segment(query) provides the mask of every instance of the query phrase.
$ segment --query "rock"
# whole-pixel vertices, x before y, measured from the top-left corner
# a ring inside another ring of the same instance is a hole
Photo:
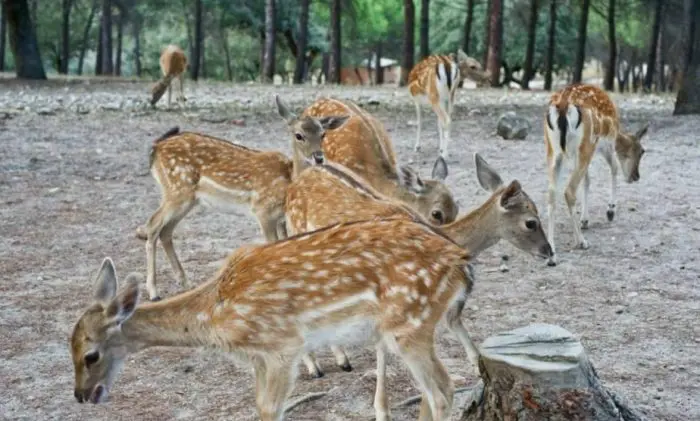
[[[48,108],[41,108],[36,111],[38,113],[36,114],[47,116],[52,116],[56,114],[55,110]]]
[[[500,116],[497,125],[497,134],[506,140],[515,139],[521,140],[526,138],[531,128],[530,122],[525,118],[518,115],[514,111],[509,111]]]

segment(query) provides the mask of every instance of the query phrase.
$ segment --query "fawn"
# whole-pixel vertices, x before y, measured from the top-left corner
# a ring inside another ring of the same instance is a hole
[[[184,74],[187,68],[188,63],[187,58],[184,52],[179,46],[171,44],[165,47],[162,52],[159,60],[160,66],[163,76],[152,88],[152,94],[151,105],[155,106],[167,88],[168,94],[168,108],[171,104],[172,88],[171,82],[174,78],[178,78],[179,82],[180,94],[176,100],[185,102],[184,89]]]
[[[321,165],[307,168],[291,183],[288,189],[285,213],[289,232],[295,234],[338,223],[371,218],[398,218],[423,220],[421,216],[410,208],[383,195],[375,190],[363,179],[348,169],[338,164],[328,162]],[[542,227],[536,206],[522,188],[517,180],[506,186],[499,175],[479,154],[474,154],[478,181],[485,190],[493,192],[491,197],[478,208],[453,222],[440,227],[441,231],[475,256],[503,238],[524,251],[542,258],[549,258],[553,252]],[[465,295],[453,303],[448,312],[447,321],[448,327],[460,340],[465,349],[472,364],[478,368],[478,352],[462,323],[460,317],[471,285],[462,271],[455,271],[449,278],[465,283]],[[388,406],[384,389],[384,354],[377,356],[378,376],[375,404],[378,420],[388,419]],[[352,371],[347,355],[339,346],[331,346],[337,365],[345,371]],[[323,372],[311,353],[302,356],[310,376],[323,377]]]
[[[104,260],[95,281],[93,301],[76,322],[69,343],[75,374],[74,395],[78,402],[88,401],[96,404],[104,401],[127,355],[152,346],[182,346],[221,349],[254,366],[257,411],[262,421],[282,421],[285,401],[294,386],[302,353],[327,344],[369,343],[388,348],[404,361],[423,392],[427,403],[421,416],[440,421],[449,420],[454,388],[451,379],[435,353],[434,340],[435,328],[450,304],[463,295],[464,283],[452,282],[446,274],[469,260],[468,253],[427,224],[404,219],[379,219],[340,224],[263,245],[241,247],[231,254],[224,265],[213,278],[195,288],[161,301],[139,304],[139,283],[130,276],[119,289],[114,266],[110,258]]]
[[[414,101],[417,118],[417,133],[414,149],[417,153],[421,148],[421,98],[425,97],[431,105],[438,118],[439,148],[440,156],[445,158],[449,156],[447,147],[450,140],[451,123],[455,94],[458,86],[462,79],[471,79],[479,83],[487,82],[491,76],[489,72],[484,70],[479,62],[459,49],[456,56],[452,52],[448,55],[431,55],[418,62],[410,71],[408,77],[408,90]]]
[[[256,218],[266,241],[273,241],[286,236],[284,209],[286,190],[296,171],[309,164],[306,160],[312,158],[317,163],[322,161],[321,142],[326,131],[342,126],[348,117],[327,117],[320,119],[305,117],[299,119],[289,112],[281,99],[277,97],[278,112],[286,119],[289,129],[293,134],[293,160],[289,159],[281,152],[255,150],[211,136],[190,132],[181,132],[175,127],[153,142],[150,158],[150,170],[161,191],[161,204],[144,226],[137,229],[136,236],[146,240],[147,268],[147,288],[151,300],[160,300],[155,284],[156,242],[158,238],[182,287],[187,286],[187,278],[173,247],[172,234],[178,223],[198,204],[210,207],[228,208],[246,206]]]
[[[567,183],[564,195],[578,248],[586,249],[590,246],[580,230],[588,228],[589,218],[588,210],[589,178],[588,169],[595,152],[600,153],[608,164],[611,174],[611,187],[607,212],[608,221],[614,220],[617,197],[617,179],[618,167],[621,167],[627,183],[637,182],[640,178],[639,167],[641,159],[645,151],[641,144],[641,140],[648,130],[648,122],[634,134],[621,131],[619,114],[615,105],[606,92],[598,87],[587,84],[572,84],[551,95],[547,111],[544,117],[544,132],[548,178],[548,237],[554,251],[555,205],[558,187],[562,175],[563,163],[568,160],[573,164]],[[580,226],[574,214],[574,209],[578,187],[583,180],[583,194],[581,204]],[[548,262],[548,266],[555,266],[557,262],[556,250]]]
[[[341,129],[328,133],[322,144],[325,161],[335,162],[348,168],[365,179],[374,188],[384,194],[409,205],[435,225],[440,225],[454,221],[458,213],[458,207],[450,191],[444,183],[448,173],[447,163],[440,157],[435,161],[432,172],[432,180],[424,180],[411,168],[407,166],[397,167],[394,150],[385,128],[377,119],[351,101],[328,98],[319,98],[304,111],[303,115],[318,117],[339,114],[349,114],[350,118]]]

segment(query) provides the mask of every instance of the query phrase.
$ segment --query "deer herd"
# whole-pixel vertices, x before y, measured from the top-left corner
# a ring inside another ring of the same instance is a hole
[[[377,421],[391,419],[386,389],[386,352],[392,352],[405,363],[422,393],[419,420],[449,420],[455,388],[435,349],[436,328],[441,319],[458,339],[477,375],[479,353],[460,317],[474,283],[472,263],[477,254],[503,240],[555,266],[554,213],[557,190],[566,163],[572,163],[564,193],[578,248],[589,248],[580,231],[588,227],[588,166],[598,150],[610,167],[612,180],[607,219],[614,220],[618,167],[629,184],[640,179],[639,164],[645,149],[639,144],[647,126],[632,135],[621,130],[617,108],[603,90],[587,84],[570,85],[552,95],[543,115],[548,180],[548,233],[544,231],[536,205],[516,179],[506,183],[478,152],[473,155],[478,184],[490,194],[479,207],[460,216],[457,204],[445,182],[448,172],[446,157],[456,87],[466,77],[481,83],[489,77],[478,62],[459,50],[458,55],[432,56],[417,64],[409,76],[409,91],[415,102],[419,121],[415,149],[420,148],[420,95],[427,97],[439,119],[440,155],[434,163],[430,180],[398,162],[388,132],[378,119],[352,101],[321,97],[297,115],[276,95],[276,109],[286,125],[292,148],[291,158],[278,151],[256,150],[208,135],[173,128],[152,142],[149,159],[150,171],[161,192],[160,205],[135,234],[146,243],[146,288],[151,302],[141,303],[138,278],[134,273],[119,282],[113,260],[105,257],[94,281],[94,297],[73,328],[69,344],[75,371],[75,398],[80,402],[103,403],[128,354],[153,346],[202,347],[222,350],[253,366],[257,412],[262,421],[283,420],[286,400],[293,388],[301,362],[313,378],[325,375],[313,353],[329,345],[341,370],[353,370],[343,346],[361,344],[375,347],[377,379],[374,406]],[[159,239],[182,289],[190,287],[173,245],[173,230],[198,203],[207,207],[247,207],[256,219],[265,243],[238,247],[209,280],[163,300],[156,286],[156,244]],[[168,47],[161,58],[164,77],[159,83],[159,96],[184,69],[182,50]],[[579,182],[584,181],[580,221],[576,221],[574,209]]]

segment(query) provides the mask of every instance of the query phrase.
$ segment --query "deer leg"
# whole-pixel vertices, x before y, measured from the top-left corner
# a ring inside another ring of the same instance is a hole
[[[380,342],[376,348],[376,378],[377,376],[374,402],[375,416],[376,421],[390,421],[391,417],[388,398],[386,394],[386,348],[383,342]]]
[[[581,208],[580,225],[582,230],[587,230],[589,223],[589,197],[590,183],[590,179],[588,171],[586,171],[583,180],[583,188],[581,204]]]
[[[471,339],[471,338],[461,319],[461,315],[466,302],[466,293],[454,302],[448,309],[446,315],[446,320],[448,328],[459,340],[466,352],[469,360],[475,368],[477,375],[480,375],[478,360],[480,354],[477,348]]]
[[[618,182],[617,178],[618,170],[618,163],[614,154],[614,150],[607,141],[600,149],[605,160],[610,168],[611,176],[611,187],[607,210],[606,214],[608,221],[613,221],[615,214],[617,190],[617,186]]]
[[[588,249],[589,245],[586,239],[584,238],[580,228],[579,223],[576,219],[575,212],[576,192],[581,181],[584,176],[587,169],[579,164],[574,170],[568,181],[566,190],[564,195],[568,210],[574,230],[577,246],[582,249]]]
[[[285,217],[283,217],[279,219],[278,218],[276,232],[277,230],[277,238],[280,239],[284,239],[288,237],[288,234],[286,225],[286,221]]]
[[[184,72],[180,74],[178,78],[179,80],[180,93],[181,99],[183,103],[186,102],[186,98],[184,95]]]
[[[449,156],[448,145],[451,135],[451,107],[448,99],[445,105],[444,111],[443,134],[443,145],[441,149],[440,153],[446,160]]]
[[[160,238],[161,244],[170,262],[171,266],[177,277],[182,288],[186,288],[188,283],[186,275],[174,249],[172,238],[173,231],[179,222],[187,215],[194,205],[194,200],[182,202],[177,208],[173,209],[173,214],[170,220],[163,227],[160,233]]]
[[[172,87],[172,81],[168,86],[168,107],[172,106],[171,105]]]
[[[445,153],[445,137],[449,135],[446,134],[447,120],[448,119],[447,114],[442,105],[439,98],[438,101],[433,107],[434,112],[437,116],[438,123],[439,143],[439,151],[440,155],[446,158]]]
[[[256,390],[256,401],[261,421],[282,421],[284,416],[284,406],[287,397],[293,389],[294,383],[297,376],[296,363],[289,364],[285,357],[273,357],[266,360],[265,364],[264,385]],[[256,378],[261,376],[256,373]],[[261,382],[256,381],[256,385]]]
[[[563,156],[560,154],[553,156],[547,154],[548,168],[548,187],[547,198],[548,220],[548,239],[552,248],[552,255],[549,259],[547,264],[550,266],[556,266],[557,262],[556,256],[554,236],[555,232],[555,216],[557,189],[560,176]]]
[[[146,244],[145,244],[147,260],[147,274],[146,285],[150,300],[155,301],[160,299],[155,285],[156,279],[155,271],[156,257],[156,243],[162,229],[166,222],[168,210],[167,202],[164,201],[149,219],[146,224]]]
[[[324,376],[324,374],[314,357],[313,353],[307,353],[302,356],[302,359],[307,368],[308,372],[310,376],[316,378],[320,378]]]
[[[278,238],[279,218],[272,217],[267,211],[263,211],[256,214],[262,233],[268,243],[276,242]]]
[[[421,115],[420,102],[417,97],[413,97],[416,111],[417,121],[417,132],[416,139],[414,147],[414,151],[418,152],[421,148]]]
[[[341,368],[344,372],[351,372],[353,369],[345,352],[340,346],[333,345],[330,347],[335,357],[337,366]]]

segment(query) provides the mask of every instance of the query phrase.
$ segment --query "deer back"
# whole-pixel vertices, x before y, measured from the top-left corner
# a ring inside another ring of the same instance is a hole
[[[188,62],[185,53],[179,46],[171,44],[165,47],[162,52],[160,59],[160,64],[163,75],[178,75],[185,72]]]

